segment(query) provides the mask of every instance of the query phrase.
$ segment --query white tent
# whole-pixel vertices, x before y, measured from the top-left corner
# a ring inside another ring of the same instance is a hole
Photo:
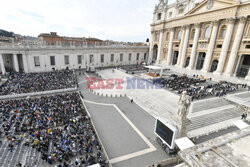
[[[100,164],[93,164],[95,165],[86,166],[89,167],[100,167]]]
[[[166,69],[168,69],[163,67],[157,66],[146,66],[144,67],[149,69],[156,70],[160,70],[160,77],[162,77],[163,70]]]

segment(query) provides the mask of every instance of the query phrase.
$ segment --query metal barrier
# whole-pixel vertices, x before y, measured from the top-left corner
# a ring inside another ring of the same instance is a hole
[[[76,91],[78,90],[77,87],[74,88],[60,89],[48,91],[35,92],[29,93],[18,94],[8,95],[0,96],[0,100],[13,99],[22,98],[30,96],[36,96],[47,95],[61,93]]]

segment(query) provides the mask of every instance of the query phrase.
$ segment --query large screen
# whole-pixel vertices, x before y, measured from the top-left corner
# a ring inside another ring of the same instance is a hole
[[[156,131],[156,134],[160,136],[162,139],[163,140],[171,147],[173,138],[174,132],[159,120],[157,118],[155,133]]]

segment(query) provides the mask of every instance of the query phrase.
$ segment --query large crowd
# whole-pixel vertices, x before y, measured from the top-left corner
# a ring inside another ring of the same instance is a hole
[[[41,153],[42,163],[47,163],[51,164],[55,163],[60,164],[57,166],[66,167],[72,163],[76,166],[85,166],[99,163],[103,166],[105,166],[105,159],[95,132],[87,113],[82,103],[78,93],[71,93],[69,94],[65,94],[39,97],[27,99],[0,101],[0,134],[2,139],[7,138],[9,142],[8,146],[10,151],[22,142],[24,142],[26,147],[32,147],[37,149]],[[21,161],[18,165],[22,166]]]
[[[0,86],[0,95],[18,94],[34,92],[48,91],[51,90],[62,89],[75,87],[77,83],[76,78],[73,71],[71,70],[63,70],[59,71],[48,72],[36,73],[25,73],[19,72],[21,73],[11,72],[8,76],[8,80],[1,85]]]
[[[67,93],[63,94],[22,99],[6,100],[0,101],[0,149],[4,140],[8,140],[8,150],[11,152],[15,148],[23,144],[27,147],[35,148],[41,155],[41,162],[46,167],[45,163],[52,164],[57,164],[58,167],[68,167],[75,166],[77,167],[86,166],[98,163],[102,166],[107,166],[100,144],[90,119],[81,101],[80,94],[76,93]],[[11,72],[8,76],[8,80],[0,86],[0,96],[3,95],[27,93],[69,88],[77,86],[77,79],[74,71],[70,70],[63,70],[59,71],[38,73],[17,73]],[[204,98],[210,96],[223,96],[240,88],[247,88],[247,85],[234,84],[229,82],[209,83],[204,79],[196,77],[189,77],[186,75],[180,76],[173,74],[167,78],[158,78],[152,82],[162,85],[166,89],[177,92],[179,95],[185,90],[192,100]],[[134,66],[125,66],[121,68],[124,70],[131,73],[149,70],[141,65]],[[22,162],[18,162],[17,166],[23,166]],[[1,154],[0,160],[3,159]]]
[[[139,65],[133,65],[121,66],[120,68],[126,72],[127,73],[135,74],[133,73],[137,72],[146,72],[149,70],[143,66],[145,65],[137,64]]]
[[[159,84],[162,85],[162,86],[174,91],[179,90],[185,89],[190,87],[192,85],[199,85],[206,82],[206,80],[202,79],[194,78],[190,78],[186,76],[180,76],[173,74],[168,78],[162,78],[154,80],[154,82]]]
[[[229,93],[237,91],[240,87],[245,88],[247,88],[243,85],[235,84],[228,82],[222,82],[214,84],[210,84],[203,86],[194,86],[186,89],[183,91],[186,91],[189,96],[190,96],[192,100],[197,99],[206,98],[204,97],[213,96],[219,97],[227,95]],[[178,93],[181,94],[183,90],[179,90]]]
[[[185,75],[181,76],[180,76],[173,74],[170,77],[166,78],[160,78],[153,81],[154,83],[159,84],[164,88],[166,88],[172,91],[176,91],[179,95],[180,94],[184,91],[186,91],[188,96],[190,96],[192,100],[205,98],[210,96],[219,97],[227,95],[229,93],[237,91],[240,88],[247,88],[249,87],[245,84],[236,84],[229,82],[225,82],[225,81],[217,83],[208,83],[206,79],[202,79],[197,77],[189,77]]]

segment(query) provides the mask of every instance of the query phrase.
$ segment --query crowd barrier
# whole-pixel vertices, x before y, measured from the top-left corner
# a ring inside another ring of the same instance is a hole
[[[79,89],[76,87],[72,88],[60,89],[48,91],[34,92],[30,93],[16,94],[6,95],[0,96],[0,100],[13,99],[28,97],[31,96],[29,97],[35,96],[48,95],[52,94],[63,93],[76,91]]]

